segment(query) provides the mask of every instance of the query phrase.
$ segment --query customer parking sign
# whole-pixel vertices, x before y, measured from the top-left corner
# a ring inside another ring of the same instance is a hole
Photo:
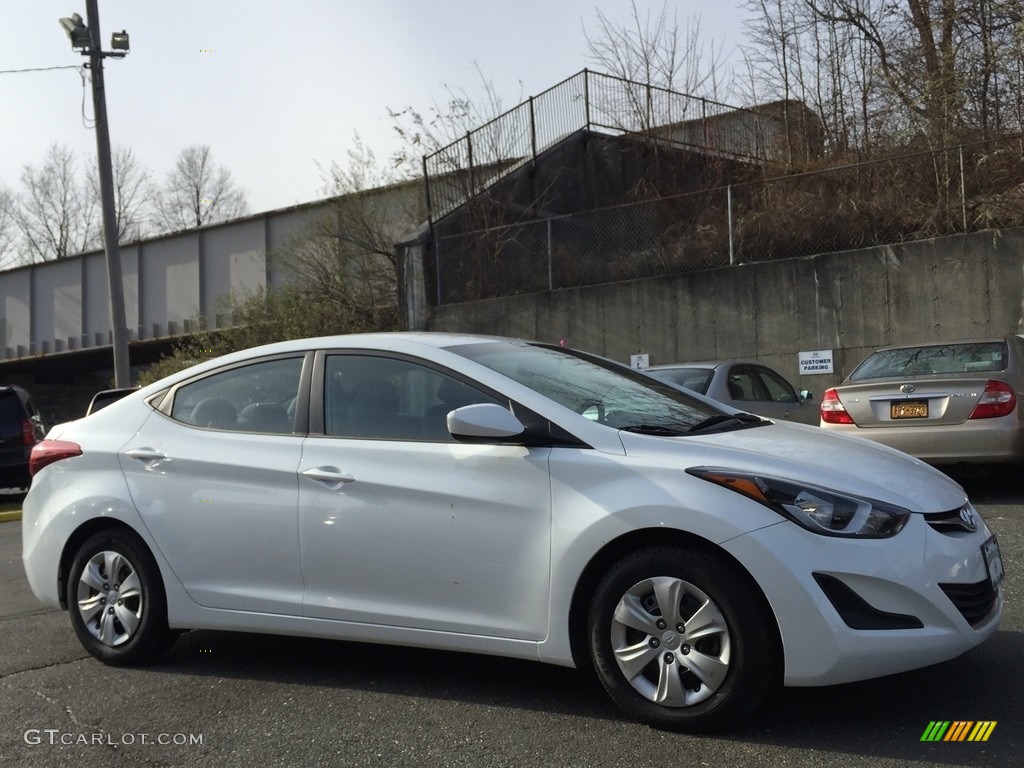
[[[815,351],[806,351],[798,352],[798,366],[800,375],[827,374],[832,374],[834,370],[832,350],[817,350]]]

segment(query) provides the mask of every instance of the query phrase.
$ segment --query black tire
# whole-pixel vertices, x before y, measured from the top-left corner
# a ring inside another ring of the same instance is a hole
[[[96,658],[109,665],[126,666],[148,663],[158,658],[170,648],[177,636],[168,629],[165,592],[157,565],[145,544],[129,531],[119,529],[97,533],[84,542],[74,557],[67,579],[66,596],[71,623],[82,645]]]
[[[589,612],[587,634],[591,658],[600,681],[616,704],[630,717],[657,728],[694,732],[713,731],[732,725],[756,707],[779,680],[780,651],[774,621],[762,597],[747,577],[725,558],[699,549],[653,548],[629,554],[612,567],[596,589]]]

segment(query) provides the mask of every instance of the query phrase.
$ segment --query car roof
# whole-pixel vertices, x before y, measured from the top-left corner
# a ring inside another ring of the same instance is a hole
[[[1024,333],[1017,333],[1004,336],[968,338],[962,339],[940,340],[934,340],[917,343],[904,343],[879,347],[873,350],[873,352],[916,348],[925,347],[937,347],[962,344],[974,344],[995,343],[1007,341],[1016,338],[1024,341]]]
[[[0,385],[0,394],[17,394],[20,400],[24,402],[30,399],[29,393],[22,387],[15,385]]]
[[[358,333],[294,339],[243,349],[197,363],[167,376],[142,388],[140,397],[147,397],[169,384],[228,365],[245,362],[258,357],[289,354],[324,349],[360,349],[413,352],[427,348],[441,348],[480,343],[538,343],[525,340],[505,337],[443,332],[418,332]],[[133,393],[122,399],[133,399]]]
[[[740,360],[700,361],[657,365],[651,366],[646,370],[661,370],[691,368],[702,368],[711,369],[726,365],[756,365],[764,367],[769,367],[762,363],[742,359]]]
[[[418,346],[432,348],[441,348],[466,344],[494,342],[514,342],[529,343],[524,340],[493,336],[439,332],[419,332],[357,333],[295,339],[248,348],[227,354],[198,365],[216,362],[221,364],[261,356],[320,349],[345,348],[389,349],[394,346]]]

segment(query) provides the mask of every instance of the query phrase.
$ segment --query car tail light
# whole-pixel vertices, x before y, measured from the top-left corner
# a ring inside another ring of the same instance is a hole
[[[46,466],[64,459],[82,455],[82,449],[78,444],[70,441],[56,440],[43,440],[33,446],[29,460],[29,472],[32,477]]]
[[[854,424],[854,421],[840,401],[835,388],[830,388],[824,392],[820,405],[820,412],[821,420],[827,423],[834,424]]]
[[[30,419],[24,418],[21,422],[21,428],[22,444],[25,446],[33,446],[36,442],[33,425]]]
[[[1012,388],[1003,381],[989,380],[982,395],[969,418],[974,419],[996,418],[1010,414],[1014,410],[1016,403],[1016,396]]]

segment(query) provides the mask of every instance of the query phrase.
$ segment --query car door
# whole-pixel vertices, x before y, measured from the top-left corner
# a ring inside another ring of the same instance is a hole
[[[805,392],[803,401],[786,379],[772,369],[762,366],[752,366],[761,383],[768,400],[765,404],[766,412],[768,408],[775,409],[776,417],[801,423],[817,425],[819,421],[819,414],[818,407]]]
[[[302,448],[302,436],[294,432],[289,410],[297,399],[304,362],[303,356],[291,356],[226,368],[184,383],[169,391],[160,406],[120,452],[120,460],[134,501],[166,560],[191,597],[200,605],[215,608],[301,615],[302,584],[297,527],[297,472]]]
[[[305,440],[299,473],[299,529],[305,585],[305,611],[307,616],[383,625],[536,640],[545,636],[547,630],[551,511],[548,448],[530,448],[517,445],[456,443],[446,429],[446,414],[457,407],[475,403],[510,403],[445,371],[414,360],[380,355],[339,353],[323,356],[316,369],[311,414],[311,435]]]
[[[728,374],[728,388],[733,401],[731,405],[768,418],[777,419],[791,419],[800,404],[797,396],[790,385],[773,371],[762,366],[750,364],[737,364],[730,367]]]
[[[727,375],[727,386],[730,399],[729,404],[736,408],[742,409],[769,418],[782,418],[782,409],[771,402],[755,366],[747,364],[734,364],[729,367]]]

